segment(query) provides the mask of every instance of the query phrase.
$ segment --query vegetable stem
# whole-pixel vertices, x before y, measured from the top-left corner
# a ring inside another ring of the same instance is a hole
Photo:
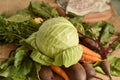
[[[120,38],[118,37],[114,39],[111,43],[111,45],[110,43],[107,49],[110,50],[110,49],[114,43],[119,42],[120,42]]]

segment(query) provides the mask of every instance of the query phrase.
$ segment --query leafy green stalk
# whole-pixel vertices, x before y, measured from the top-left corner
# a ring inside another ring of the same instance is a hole
[[[33,23],[33,19],[30,15],[24,14],[17,14],[12,16],[7,18],[0,16],[0,43],[17,43],[22,39],[24,39],[28,37],[34,32],[38,30],[39,26],[38,24],[34,25],[32,25]]]
[[[48,4],[43,2],[41,3],[35,2],[31,2],[28,8],[32,13],[40,17],[47,19],[59,16],[58,12],[57,12],[56,8],[52,7]]]

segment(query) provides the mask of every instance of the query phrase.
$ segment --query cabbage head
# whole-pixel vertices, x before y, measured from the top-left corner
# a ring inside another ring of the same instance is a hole
[[[31,58],[35,61],[43,65],[49,65],[53,64],[59,66],[65,65],[63,66],[68,67],[78,62],[80,59],[82,55],[82,49],[80,45],[77,44],[79,44],[79,40],[77,31],[75,27],[74,27],[72,23],[71,23],[66,19],[62,17],[58,17],[56,18],[52,18],[46,21],[42,24],[37,32],[33,33],[30,37],[26,39],[26,42],[31,45],[34,49],[31,55]]]

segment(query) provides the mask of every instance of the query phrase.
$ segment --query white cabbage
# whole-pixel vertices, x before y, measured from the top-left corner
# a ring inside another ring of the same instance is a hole
[[[32,35],[27,39],[26,38],[26,42],[30,44],[35,49],[31,55],[31,58],[35,61],[43,65],[49,65],[53,64],[58,66],[62,66],[63,65],[67,67],[68,67],[78,62],[80,59],[82,55],[82,49],[79,45],[78,47],[79,41],[78,34],[76,28],[66,19],[62,17],[57,17],[59,18],[53,18],[46,21],[40,26],[39,30]]]

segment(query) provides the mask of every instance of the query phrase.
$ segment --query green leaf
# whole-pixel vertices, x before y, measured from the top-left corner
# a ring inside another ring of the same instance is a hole
[[[37,50],[33,50],[33,51],[30,56],[33,60],[34,61],[41,64],[42,65],[47,65],[47,66],[51,64],[52,64],[53,60],[53,59],[45,55]]]
[[[40,80],[39,74],[40,68],[41,70],[41,65],[37,63],[34,63],[32,67],[31,72],[27,75],[27,79],[30,80]]]
[[[18,67],[14,69],[13,74],[10,76],[14,79],[12,80],[25,80],[28,73],[31,71],[33,62],[30,58],[26,57],[22,63],[22,64],[18,66]]]
[[[0,17],[0,43],[14,43],[18,44],[21,39],[24,39],[30,36],[33,32],[37,31],[40,25],[35,24],[37,25],[34,24],[33,26],[33,23],[30,18],[29,20],[28,18],[26,19],[25,20],[23,16],[22,18],[24,19],[19,21],[21,22],[16,22],[16,20],[14,21],[15,20],[11,21],[7,21],[10,19],[8,17],[8,20],[7,20],[3,17]],[[21,14],[20,14],[21,16],[23,15]]]
[[[4,71],[11,65],[13,65],[14,59],[13,58],[9,58],[3,62],[2,63],[0,66],[0,73]]]
[[[13,71],[15,69],[14,66],[10,65],[3,71],[0,71],[0,76],[5,77],[10,77],[12,75],[10,74],[14,74],[12,73]]]
[[[82,56],[82,47],[80,46],[75,46],[70,48],[69,48],[59,53],[55,58],[53,64],[59,66],[65,65],[63,66],[68,67],[69,67],[74,64],[78,62]]]
[[[28,8],[21,10],[16,12],[15,14],[26,15],[31,15],[31,14]],[[13,13],[13,15],[14,15],[14,14]]]
[[[104,45],[105,45],[109,42],[110,38],[114,33],[114,28],[112,24],[107,23],[106,26],[103,27],[100,35],[100,42]]]
[[[49,4],[42,2],[43,3],[34,2],[30,2],[29,9],[32,13],[38,15],[40,17],[42,17],[46,19],[58,16],[58,14],[57,10],[53,7],[52,8]]]
[[[82,24],[82,18],[84,18],[80,16],[76,16],[68,19],[76,28],[80,33],[85,34],[84,28]]]
[[[0,65],[0,76],[5,77],[9,77],[12,73],[14,68],[13,64],[14,62],[14,58],[10,58],[6,60]]]
[[[110,64],[110,74],[113,76],[120,76],[120,58],[118,57],[113,56],[112,54],[109,54],[107,58]],[[94,64],[94,67],[96,71],[100,73],[105,74],[101,67],[100,68],[100,63],[96,64]]]
[[[117,42],[113,44],[111,48],[114,50],[115,50],[119,48],[120,48],[120,42]]]
[[[108,58],[110,65],[111,70],[111,74],[114,76],[120,76],[120,58],[118,57],[112,56],[114,55],[109,55]]]
[[[82,19],[84,18],[80,16],[77,16],[73,17],[71,19],[71,17],[68,19],[75,27],[81,25],[82,23]]]
[[[101,32],[102,28],[105,26],[106,26],[107,23],[104,21],[100,21],[96,23],[85,23],[83,24],[85,31],[86,35],[87,35],[93,38],[94,39],[99,39]]]
[[[14,79],[7,77],[8,78],[4,77],[1,77],[0,75],[0,80],[12,80]]]
[[[46,14],[47,13],[52,17],[57,17],[59,15],[55,7],[51,7],[48,3],[42,2],[40,6],[44,11],[45,9]]]
[[[31,19],[31,16],[27,14],[16,14],[6,19],[6,21],[15,22],[22,22],[27,21]]]
[[[20,65],[21,65],[22,62],[26,55],[26,54],[25,50],[18,50],[15,55],[14,66],[17,67]]]

